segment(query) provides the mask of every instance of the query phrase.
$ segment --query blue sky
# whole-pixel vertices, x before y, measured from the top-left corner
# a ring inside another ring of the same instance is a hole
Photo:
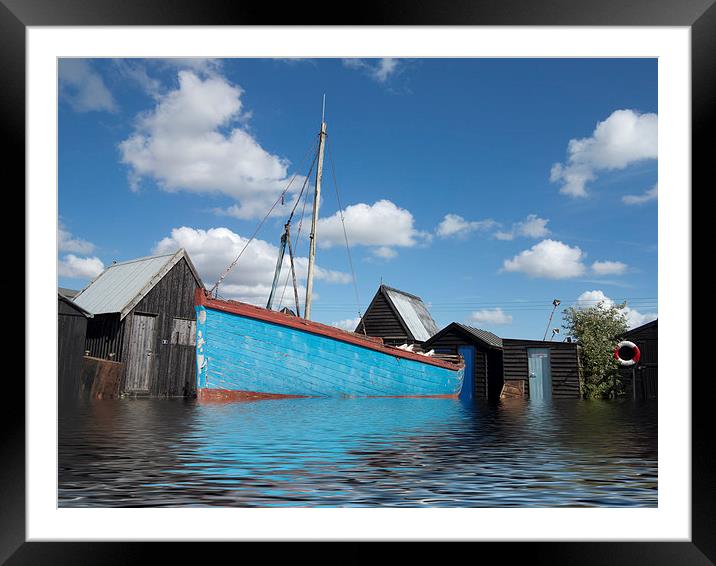
[[[374,59],[76,60],[60,61],[59,108],[59,286],[79,288],[109,263],[185,247],[209,287],[234,257],[294,175],[284,206],[279,205],[220,289],[220,295],[262,304],[269,291],[281,229],[308,169],[307,155],[320,126],[321,96],[326,93],[329,154],[324,171],[313,319],[350,327],[358,313],[337,205],[332,171],[334,166],[357,279],[360,308],[364,310],[381,281],[423,297],[440,327],[452,321],[466,322],[507,337],[542,338],[555,297],[565,306],[627,299],[632,326],[652,319],[657,313],[657,61],[652,59]],[[307,243],[303,237],[297,246],[299,281],[303,286]],[[283,302],[290,305],[292,293],[289,285]],[[562,324],[559,309],[551,328]],[[292,230],[297,231],[302,202]],[[308,233],[308,213],[302,235]]]

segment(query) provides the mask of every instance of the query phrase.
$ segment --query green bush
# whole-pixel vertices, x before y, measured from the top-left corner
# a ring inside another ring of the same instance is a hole
[[[563,326],[571,335],[576,337],[580,345],[580,358],[582,369],[580,384],[582,395],[590,399],[616,397],[621,390],[621,383],[618,364],[614,358],[615,337],[623,335],[627,329],[626,315],[623,311],[627,303],[617,305],[601,302],[596,305],[588,308],[569,307],[563,311]]]

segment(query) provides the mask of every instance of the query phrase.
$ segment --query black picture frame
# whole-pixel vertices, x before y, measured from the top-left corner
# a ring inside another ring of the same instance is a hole
[[[684,26],[692,28],[692,186],[706,182],[707,167],[713,159],[707,138],[716,126],[714,115],[716,92],[716,0],[552,0],[503,0],[496,2],[462,0],[445,3],[438,0],[402,1],[389,3],[361,2],[358,9],[350,10],[350,25],[548,25],[571,26]],[[330,7],[300,3],[283,5],[280,11],[268,4],[218,1],[149,0],[0,0],[0,64],[4,77],[0,85],[0,108],[5,151],[6,186],[25,186],[25,35],[27,26],[114,25],[341,25],[336,3]],[[498,553],[502,562],[522,558],[533,564],[716,564],[716,482],[714,474],[715,448],[710,406],[714,380],[709,376],[703,383],[693,384],[692,411],[692,537],[690,542],[590,542],[470,543],[482,545],[474,556]],[[5,400],[1,413],[3,420],[0,468],[0,561],[9,564],[125,564],[147,561],[159,550],[163,563],[183,563],[211,559],[206,543],[187,544],[153,543],[25,542],[25,387],[23,381],[6,374],[3,389]],[[350,543],[350,550],[340,549],[341,562],[367,562],[386,555],[374,543]],[[330,550],[317,550],[286,544],[279,555],[273,548],[271,561],[309,552],[312,560],[337,561],[337,556]],[[410,553],[425,556],[418,544],[401,551],[401,561],[411,560]],[[672,377],[681,381],[692,378],[686,374]],[[693,357],[681,347],[677,355]],[[235,559],[246,559],[249,555],[243,552]]]

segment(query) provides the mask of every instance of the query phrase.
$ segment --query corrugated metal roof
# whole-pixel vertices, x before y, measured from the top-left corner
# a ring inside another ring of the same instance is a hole
[[[381,288],[393,305],[413,336],[415,340],[425,341],[439,331],[437,325],[429,313],[422,300],[418,297],[384,285]]]
[[[63,296],[71,299],[76,296],[79,292],[80,291],[72,289],[66,288],[58,287],[58,293]]]
[[[84,309],[94,314],[119,313],[122,318],[138,303],[175,264],[185,256],[185,251],[181,249],[175,253],[146,257],[114,264],[108,267],[74,298],[74,302]]]
[[[454,323],[467,332],[490,345],[499,348],[503,348],[503,343],[501,338],[491,332],[466,325],[459,323]]]
[[[92,318],[93,314],[89,312],[82,308],[78,305],[70,298],[66,296],[59,292],[58,293],[58,300],[68,305],[88,318]]]

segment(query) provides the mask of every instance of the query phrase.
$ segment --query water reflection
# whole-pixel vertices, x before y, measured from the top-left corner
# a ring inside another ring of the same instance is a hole
[[[407,506],[503,507],[507,506],[657,506],[657,450],[656,403],[504,400],[496,404],[440,399],[293,399],[211,405],[179,400],[121,400],[84,403],[61,413],[59,447],[59,506]]]

